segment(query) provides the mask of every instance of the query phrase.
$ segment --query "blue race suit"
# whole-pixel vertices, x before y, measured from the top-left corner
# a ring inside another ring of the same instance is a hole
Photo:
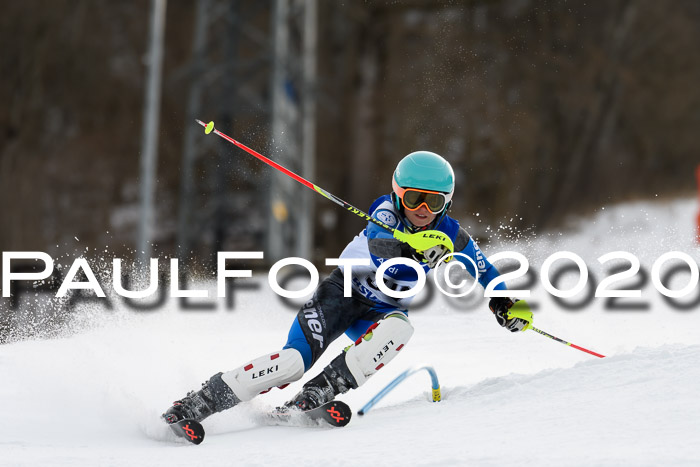
[[[390,313],[407,313],[412,297],[397,299],[382,293],[376,285],[376,271],[384,260],[401,255],[401,242],[394,239],[392,233],[369,221],[366,228],[349,243],[340,255],[341,259],[353,258],[370,259],[370,266],[352,266],[352,297],[343,297],[344,266],[339,268],[320,284],[311,300],[302,306],[290,330],[285,348],[296,348],[303,356],[306,371],[316,361],[331,342],[344,333],[355,342],[370,326]],[[477,245],[455,219],[445,215],[430,228],[444,232],[454,242],[455,252],[462,253],[471,258],[477,266],[479,283],[484,287],[500,273],[490,264]],[[389,195],[384,195],[373,202],[369,212],[371,216],[400,231],[407,231],[404,218],[397,210]],[[385,271],[384,282],[389,289],[400,291],[411,289],[417,282],[419,276],[411,266],[397,265]],[[454,256],[457,260],[463,263],[470,274],[475,276],[474,265],[464,257]],[[501,283],[495,287],[500,290],[506,287]],[[425,272],[429,272],[429,266],[423,265]]]

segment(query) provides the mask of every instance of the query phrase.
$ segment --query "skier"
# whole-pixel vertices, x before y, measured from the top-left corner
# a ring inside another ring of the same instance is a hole
[[[384,259],[404,257],[418,261],[426,271],[437,267],[451,252],[444,245],[436,245],[424,251],[417,251],[407,244],[395,239],[391,233],[370,222],[346,247],[339,258],[370,258],[370,266],[354,266],[347,273],[343,267],[335,269],[328,278],[321,282],[310,300],[301,307],[290,329],[286,345],[281,349],[247,362],[239,368],[212,376],[198,391],[189,393],[166,411],[163,417],[170,424],[186,419],[201,421],[210,415],[233,407],[275,387],[283,387],[299,379],[321,356],[330,343],[344,333],[354,342],[336,357],[317,375],[306,383],[301,391],[281,409],[311,410],[360,385],[394,358],[412,336],[414,330],[407,317],[407,308],[412,298],[395,299],[385,294],[376,286],[376,270]],[[369,212],[371,216],[400,231],[411,233],[435,229],[449,236],[454,245],[454,251],[466,254],[477,264],[479,281],[483,287],[500,274],[484,256],[477,245],[457,221],[447,215],[454,191],[454,173],[449,163],[438,154],[420,150],[404,157],[397,165],[392,182],[393,192],[374,201]],[[491,298],[489,306],[500,325],[514,332],[526,329],[530,321],[520,318],[508,318],[508,311],[515,301],[508,298]],[[385,271],[384,282],[390,289],[400,291],[411,289],[418,280],[418,273],[410,266],[398,265]],[[344,297],[344,276],[351,273],[352,297]],[[474,275],[474,265],[463,257],[455,256]],[[506,289],[502,283],[495,289]]]

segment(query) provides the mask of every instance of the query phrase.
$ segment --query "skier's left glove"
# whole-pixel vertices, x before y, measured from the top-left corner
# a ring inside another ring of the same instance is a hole
[[[511,307],[520,300],[503,297],[493,297],[489,303],[489,307],[494,314],[499,325],[513,332],[524,331],[530,327],[532,322],[532,313],[528,311],[511,311]]]

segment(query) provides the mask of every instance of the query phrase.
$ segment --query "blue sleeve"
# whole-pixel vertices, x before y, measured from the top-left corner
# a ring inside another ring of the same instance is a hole
[[[470,238],[466,246],[459,252],[464,254],[473,260],[477,267],[478,271],[478,281],[484,288],[494,279],[500,275],[500,274],[496,267],[491,264],[483,254],[477,244]],[[473,276],[475,276],[474,265],[467,259],[461,256],[455,256],[455,258],[465,265],[467,272]],[[495,288],[495,290],[508,290],[504,283],[499,283]]]
[[[386,230],[371,222],[369,222],[366,230],[366,234],[368,239],[379,238],[393,238],[393,233]]]
[[[390,195],[384,195],[373,202],[370,208],[369,212],[372,217],[379,220],[396,229],[402,230],[402,225],[393,209],[385,204],[387,201],[391,202]],[[365,231],[368,239],[379,238],[393,238],[393,233],[369,221]]]

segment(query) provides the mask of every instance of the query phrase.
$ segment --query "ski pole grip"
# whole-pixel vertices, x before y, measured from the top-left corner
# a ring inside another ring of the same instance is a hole
[[[437,245],[441,245],[448,249],[450,253],[454,253],[454,245],[449,236],[442,232],[437,230],[428,230],[411,234],[395,230],[393,234],[396,239],[408,244],[417,251],[420,252],[427,250]]]

